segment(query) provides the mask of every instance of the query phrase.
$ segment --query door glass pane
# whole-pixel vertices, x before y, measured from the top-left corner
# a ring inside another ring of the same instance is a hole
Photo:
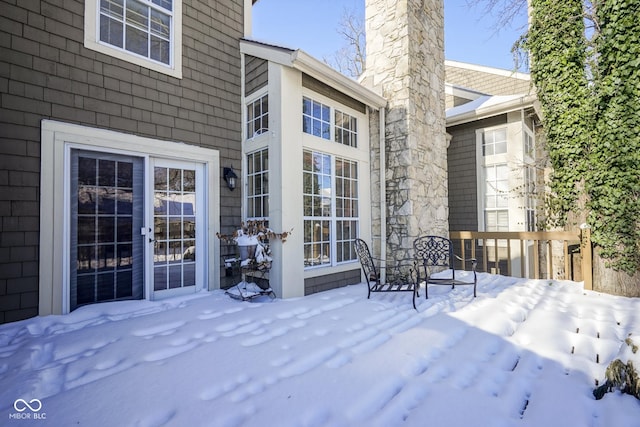
[[[196,186],[195,179],[196,179],[195,174],[195,170],[184,170],[183,172],[184,186],[184,191],[187,192],[191,192],[195,193]]]
[[[154,169],[154,189],[159,190],[165,189],[167,184],[167,178],[168,168],[156,167]]]
[[[154,290],[158,291],[195,286],[196,258],[196,173],[195,169],[184,169],[172,167],[155,167],[154,174]]]
[[[168,170],[168,191],[180,191],[182,188],[182,174],[180,169],[174,169],[172,168]]]
[[[78,168],[78,186],[92,186],[96,185],[96,166],[97,160],[90,158],[80,158]]]
[[[109,154],[73,151],[70,182],[71,186],[71,249],[70,306],[71,310],[85,304],[121,299],[142,298],[143,278],[143,252],[142,241],[134,232],[142,227],[143,181],[143,161],[138,158]]]

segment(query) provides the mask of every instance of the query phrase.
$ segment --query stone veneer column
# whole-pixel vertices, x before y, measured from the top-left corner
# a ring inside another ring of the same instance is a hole
[[[366,68],[363,83],[373,89],[379,89],[388,101],[386,116],[386,167],[387,247],[389,260],[411,257],[413,240],[420,235],[429,234],[448,236],[447,142],[446,137],[444,75],[444,5],[442,0],[366,0]]]

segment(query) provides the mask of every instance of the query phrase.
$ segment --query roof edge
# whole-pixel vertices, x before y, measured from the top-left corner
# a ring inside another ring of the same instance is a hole
[[[501,103],[488,106],[483,108],[482,106],[470,111],[464,112],[446,119],[446,125],[447,127],[465,124],[470,122],[487,118],[500,114],[506,113],[524,108],[534,108],[538,114],[538,110],[536,103],[537,99],[536,95],[528,94]]]
[[[480,65],[451,60],[445,60],[445,66],[449,66],[453,67],[462,68],[469,70],[481,72],[498,75],[503,77],[507,77],[530,81],[530,74],[521,72]]]
[[[387,100],[377,93],[339,72],[300,49],[293,50],[288,48],[272,45],[257,41],[248,39],[240,39],[240,52],[258,57],[289,67],[294,68],[311,76],[339,90],[370,107],[372,107],[376,110],[383,108],[387,105]]]

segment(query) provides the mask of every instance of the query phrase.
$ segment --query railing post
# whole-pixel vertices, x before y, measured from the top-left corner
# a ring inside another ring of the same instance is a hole
[[[582,269],[585,290],[593,290],[593,279],[592,256],[591,227],[587,224],[583,224],[580,226],[581,230],[581,247]]]

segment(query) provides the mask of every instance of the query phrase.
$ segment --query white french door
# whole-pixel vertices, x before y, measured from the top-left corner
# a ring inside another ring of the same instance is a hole
[[[151,158],[149,167],[150,181],[149,191],[152,207],[148,220],[149,225],[147,237],[148,251],[148,281],[147,286],[151,300],[196,292],[204,287],[204,261],[206,257],[205,238],[204,165],[199,163]]]

